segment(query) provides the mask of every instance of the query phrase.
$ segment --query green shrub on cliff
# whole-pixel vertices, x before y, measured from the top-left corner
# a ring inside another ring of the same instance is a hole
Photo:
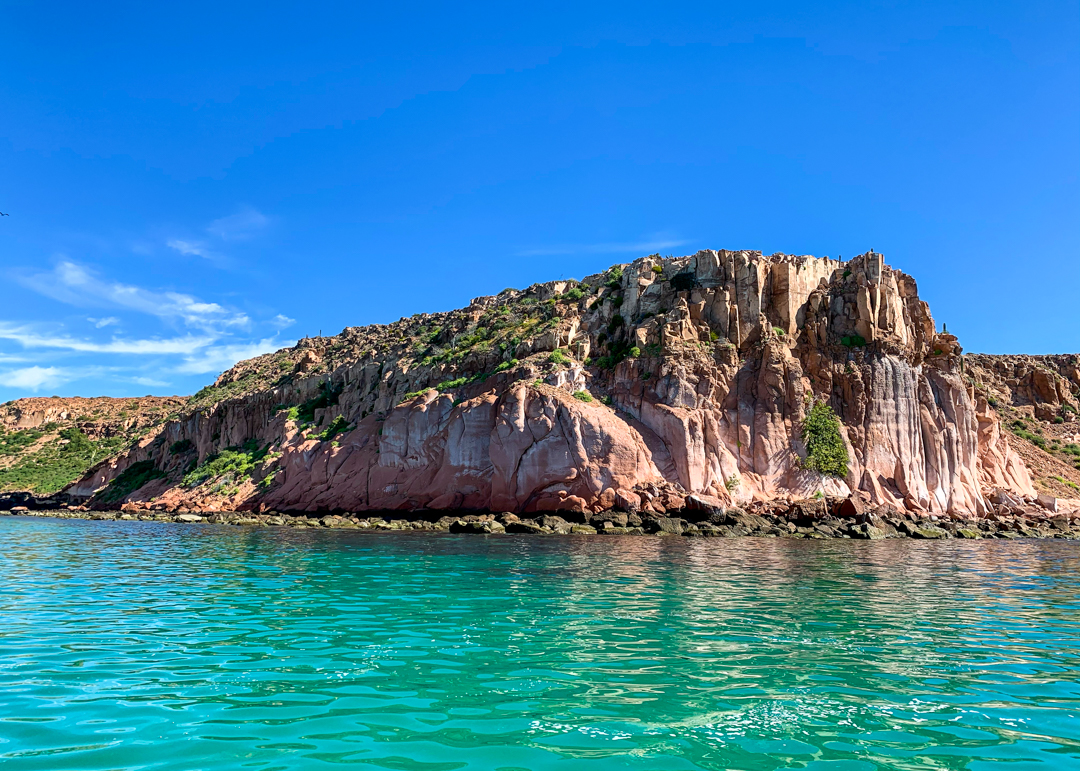
[[[194,445],[190,439],[184,439],[173,442],[170,446],[169,450],[171,455],[183,454],[193,449]]]
[[[261,463],[268,453],[269,445],[260,449],[256,440],[248,440],[243,446],[227,448],[218,454],[208,456],[202,465],[187,473],[183,478],[183,486],[188,487],[195,487],[212,480],[218,481],[220,485],[234,484],[251,475],[257,466]]]
[[[42,431],[31,429],[20,430],[9,432],[5,432],[2,426],[0,428],[0,456],[7,455],[15,455],[19,454],[28,447],[36,442],[45,435]]]
[[[841,433],[839,420],[830,406],[822,400],[813,404],[803,424],[802,437],[806,447],[807,454],[803,464],[805,468],[827,476],[842,478],[847,476],[849,459],[846,446]]]
[[[440,391],[444,391],[460,387],[466,384],[469,379],[465,377],[461,377],[441,382],[435,388]]]
[[[322,441],[332,440],[337,435],[351,429],[349,422],[343,416],[339,415],[332,422],[323,432],[314,435],[311,437]]]
[[[314,414],[317,409],[321,409],[338,404],[341,387],[335,387],[327,381],[320,384],[318,393],[313,397],[299,405],[293,407],[288,410],[287,419],[302,424],[308,424],[314,422]]]
[[[106,502],[119,502],[149,482],[155,479],[164,478],[165,474],[157,468],[152,461],[144,460],[133,464],[120,474],[105,488],[96,495],[97,499]]]

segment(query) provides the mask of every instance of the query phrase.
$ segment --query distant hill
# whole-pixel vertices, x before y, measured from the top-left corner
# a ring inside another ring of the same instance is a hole
[[[182,397],[94,398],[35,397],[16,400],[0,405],[0,492],[26,491],[45,496],[57,492],[83,476],[93,467],[106,459],[130,448],[139,439],[180,414],[188,400]]]

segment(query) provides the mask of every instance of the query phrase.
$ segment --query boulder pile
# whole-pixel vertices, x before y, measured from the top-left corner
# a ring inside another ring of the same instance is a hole
[[[173,512],[130,509],[123,511],[91,511],[81,507],[0,510],[0,515],[22,515],[76,519],[222,525],[242,527],[278,527],[385,532],[417,531],[463,534],[678,536],[693,538],[763,537],[768,538],[882,540],[892,538],[934,539],[1033,538],[1080,539],[1080,515],[1053,514],[1034,508],[1007,510],[978,519],[916,515],[884,505],[868,508],[849,499],[807,499],[784,506],[755,504],[745,508],[695,505],[670,516],[612,510],[598,514],[570,513],[522,517],[510,512],[495,513],[385,512],[380,515],[347,513],[318,516],[277,512]]]

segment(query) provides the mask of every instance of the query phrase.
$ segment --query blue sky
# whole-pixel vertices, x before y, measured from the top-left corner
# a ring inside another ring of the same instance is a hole
[[[743,248],[848,257],[872,247],[918,280],[922,296],[969,352],[1080,352],[1080,12],[1075,2],[984,2],[664,4],[371,4],[81,4],[0,3],[0,212],[0,275],[6,290],[0,310],[0,401],[27,395],[191,394],[235,361],[310,335],[464,305],[473,297],[549,279],[586,275],[651,252],[682,255],[703,248]]]

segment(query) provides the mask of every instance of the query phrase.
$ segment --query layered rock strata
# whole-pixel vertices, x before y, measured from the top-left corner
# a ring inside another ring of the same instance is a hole
[[[646,257],[583,280],[554,282],[475,299],[467,309],[346,331],[238,365],[195,398],[193,411],[69,488],[74,496],[92,496],[138,462],[163,474],[125,497],[128,502],[168,509],[238,509],[306,511],[433,510],[490,510],[522,513],[621,509],[658,515],[685,508],[688,495],[702,495],[724,506],[837,494],[926,514],[984,515],[992,509],[986,497],[996,489],[1033,499],[1031,480],[988,403],[963,377],[960,345],[954,336],[938,331],[914,281],[872,252],[846,262],[788,255],[706,250],[681,258]],[[825,400],[839,415],[850,461],[845,479],[824,478],[803,468],[802,422],[814,400]]]

